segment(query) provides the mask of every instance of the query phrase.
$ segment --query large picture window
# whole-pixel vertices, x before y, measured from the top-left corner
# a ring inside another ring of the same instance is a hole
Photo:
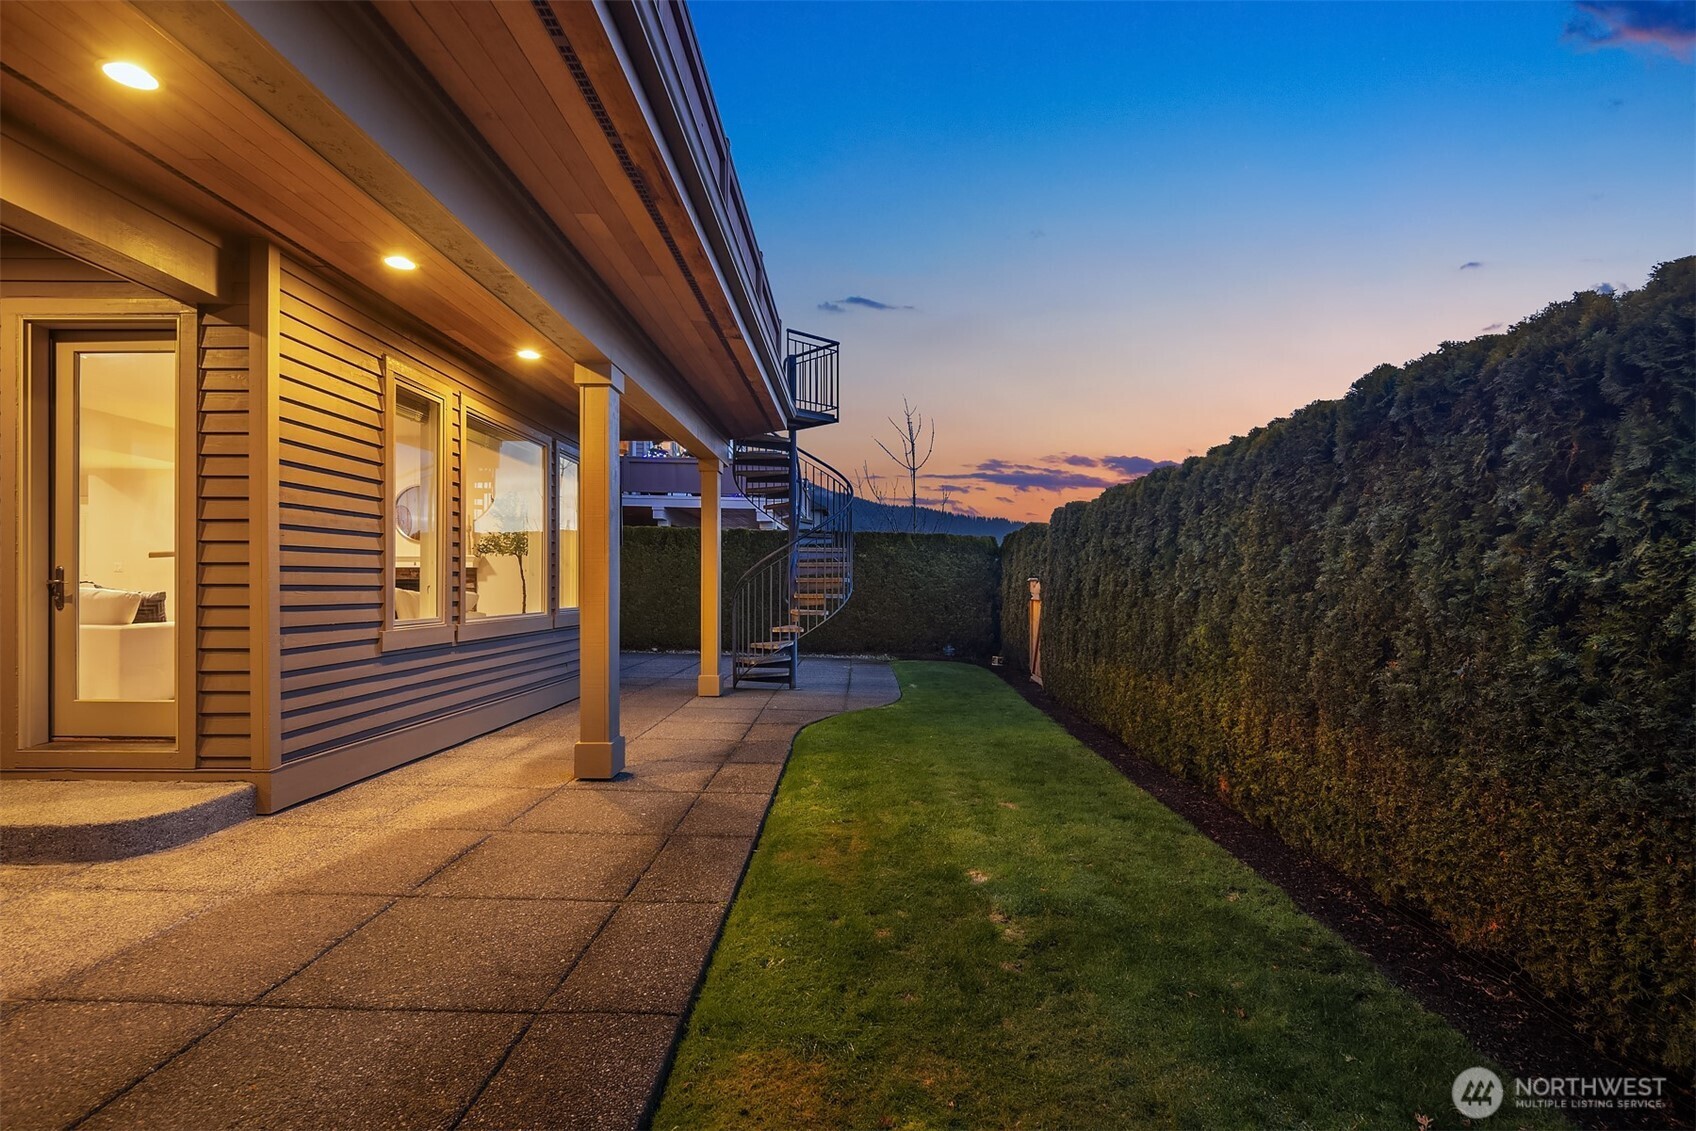
[[[579,544],[578,523],[579,471],[577,461],[562,451],[558,459],[559,520],[557,572],[558,604],[559,609],[575,609],[579,607]]]
[[[466,621],[546,612],[548,600],[547,569],[548,548],[547,447],[467,411],[463,496],[468,528],[467,556],[476,573],[468,573],[464,596],[463,616]]]

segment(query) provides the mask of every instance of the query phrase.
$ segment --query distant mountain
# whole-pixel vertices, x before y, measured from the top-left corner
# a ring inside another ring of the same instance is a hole
[[[917,530],[922,533],[942,533],[993,537],[998,542],[1026,524],[1009,519],[963,515],[921,505],[918,509]],[[907,532],[913,528],[911,507],[883,504],[857,497],[853,501],[854,525],[857,532]]]

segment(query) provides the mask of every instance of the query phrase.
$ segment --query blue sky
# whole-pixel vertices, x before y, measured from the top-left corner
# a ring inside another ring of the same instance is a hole
[[[938,423],[930,483],[976,511],[1033,519],[1122,477],[1123,458],[1182,459],[1317,399],[1338,396],[1364,372],[1515,321],[1578,289],[1639,286],[1655,262],[1696,252],[1696,87],[1692,4],[828,3],[697,0],[691,10],[780,306],[789,324],[844,341],[844,422],[809,436],[808,446],[843,469],[890,470],[874,443],[906,395]]]

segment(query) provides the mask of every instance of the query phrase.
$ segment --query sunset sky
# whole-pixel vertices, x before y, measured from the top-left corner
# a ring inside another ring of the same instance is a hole
[[[843,341],[844,422],[809,436],[804,445],[842,469],[893,470],[874,444],[906,396],[937,422],[928,493],[946,484],[975,512],[1033,520],[1162,459],[1181,460],[1315,400],[1340,396],[1364,371],[1507,325],[1579,289],[1640,286],[1654,263],[1696,252],[1696,30],[1692,4],[753,3],[699,0],[691,9],[776,294],[788,324]]]

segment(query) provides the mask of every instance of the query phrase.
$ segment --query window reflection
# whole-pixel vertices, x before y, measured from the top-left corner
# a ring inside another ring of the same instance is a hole
[[[516,615],[546,611],[546,451],[544,445],[518,436],[472,414],[467,414],[465,501],[471,529],[469,549],[472,571],[466,575],[464,616],[468,619]]]
[[[441,464],[439,457],[441,402],[398,383],[395,388],[395,410],[390,452],[396,534],[395,571],[395,622],[437,621],[443,616],[440,570],[440,530]]]
[[[562,454],[559,460],[559,528],[558,587],[560,608],[575,608],[579,607],[578,514],[578,497],[579,477],[577,461]]]

